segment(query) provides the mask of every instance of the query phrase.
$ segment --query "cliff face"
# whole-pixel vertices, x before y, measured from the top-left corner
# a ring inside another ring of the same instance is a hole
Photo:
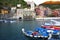
[[[42,4],[60,4],[60,1],[48,1],[44,3]]]

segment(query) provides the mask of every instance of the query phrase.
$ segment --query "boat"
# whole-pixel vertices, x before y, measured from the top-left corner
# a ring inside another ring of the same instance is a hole
[[[60,22],[55,20],[52,20],[50,21],[55,23],[52,25],[59,26],[60,26]],[[51,22],[51,24],[52,24],[52,23]]]
[[[60,34],[58,30],[47,30],[48,33],[50,33],[55,36],[59,36]]]
[[[60,30],[60,26],[58,25],[47,23],[44,24],[46,25],[42,25],[43,28],[55,30]]]
[[[41,26],[42,28],[47,29],[48,33],[52,33],[50,34],[57,36],[55,35],[59,36],[60,34],[60,26],[56,26],[55,24],[55,26],[48,23],[46,23],[46,24]]]
[[[15,20],[0,20],[0,22],[9,23],[13,23],[17,21]]]
[[[22,30],[23,34],[27,36],[27,37],[34,38],[38,38],[47,39],[51,39],[52,35],[51,34],[47,32],[48,31],[43,28],[36,28],[35,31],[25,31],[25,29],[23,27]]]
[[[4,20],[5,23],[13,23],[17,21],[14,20]]]

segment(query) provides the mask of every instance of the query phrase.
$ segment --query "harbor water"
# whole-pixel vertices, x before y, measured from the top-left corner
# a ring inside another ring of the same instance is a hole
[[[30,30],[34,30],[34,28],[39,27],[41,27],[42,23],[43,24],[45,23],[41,20],[35,20],[33,21],[17,21],[13,23],[8,23],[10,22],[4,23],[5,22],[0,22],[0,40],[34,40],[36,39],[31,39],[27,37],[22,33],[21,29],[24,28],[27,30],[25,31]],[[56,39],[57,38],[52,38],[49,40],[60,40],[60,38]],[[47,21],[46,19],[46,22],[51,22],[49,20]],[[39,39],[37,40],[41,40],[43,39]],[[59,19],[58,21],[60,21]]]

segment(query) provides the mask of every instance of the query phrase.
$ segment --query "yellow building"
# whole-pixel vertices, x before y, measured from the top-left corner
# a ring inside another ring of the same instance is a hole
[[[5,9],[1,9],[1,14],[8,14],[9,11]]]

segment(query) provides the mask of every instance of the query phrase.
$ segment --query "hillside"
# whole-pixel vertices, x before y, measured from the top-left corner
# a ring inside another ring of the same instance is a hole
[[[18,5],[16,4],[21,4],[22,5],[22,9],[23,8],[27,7],[27,3],[22,0],[0,0],[0,6],[10,6],[10,7]]]
[[[10,7],[18,5],[16,4],[21,4],[22,5],[21,8],[29,7],[26,2],[23,1],[25,0],[0,0],[0,7],[3,6],[9,6]],[[60,4],[57,3],[60,3],[60,2],[55,2],[49,1],[44,3],[43,2],[43,6],[48,7],[52,9],[60,8]],[[52,4],[53,4],[53,5],[52,6]]]

